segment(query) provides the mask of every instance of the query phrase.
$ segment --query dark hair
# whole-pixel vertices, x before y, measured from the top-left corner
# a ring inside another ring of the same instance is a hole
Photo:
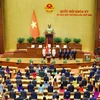
[[[39,85],[42,86],[42,83]]]
[[[46,100],[46,97],[43,97],[43,100]]]
[[[63,84],[61,84],[60,89],[63,89],[64,88]]]
[[[54,81],[56,82],[57,80],[55,77]]]

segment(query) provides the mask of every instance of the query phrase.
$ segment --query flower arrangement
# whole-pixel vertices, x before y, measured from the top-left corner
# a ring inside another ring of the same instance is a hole
[[[7,56],[6,61],[10,61],[10,57],[8,57]]]

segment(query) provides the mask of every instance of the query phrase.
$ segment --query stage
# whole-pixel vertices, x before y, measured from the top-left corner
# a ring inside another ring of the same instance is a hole
[[[10,61],[6,61],[6,58],[0,58],[0,65],[9,66],[14,66],[20,68],[25,68],[30,65],[30,60],[33,60],[33,63],[35,66],[39,64],[41,66],[44,64],[40,62],[44,59],[42,58],[21,58],[22,62],[18,63],[17,60],[20,58],[10,58]],[[95,60],[96,59],[91,59],[91,61],[89,62],[84,62],[83,59],[76,59],[81,62],[76,62],[76,60],[67,60],[67,63],[63,63],[64,60],[62,60],[64,59],[60,60],[57,58],[55,59],[56,63],[54,64],[56,68],[63,68],[61,67],[76,69],[80,66],[82,67],[87,66],[91,66]],[[50,64],[46,62],[48,61],[46,59],[45,62],[47,64],[48,68]],[[53,60],[54,59],[51,59],[51,63]]]

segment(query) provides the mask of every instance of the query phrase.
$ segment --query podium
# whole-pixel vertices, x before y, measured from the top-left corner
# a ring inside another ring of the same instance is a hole
[[[47,56],[46,59],[47,57],[47,63],[50,64],[51,60],[51,56]]]
[[[53,45],[53,33],[49,34],[45,34],[46,39],[48,39],[48,44],[51,44],[51,48]]]

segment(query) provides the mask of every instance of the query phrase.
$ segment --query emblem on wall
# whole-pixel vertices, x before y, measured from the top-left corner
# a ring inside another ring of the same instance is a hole
[[[45,9],[47,12],[51,12],[55,9],[54,8],[53,4],[49,3],[47,4],[46,4]]]

